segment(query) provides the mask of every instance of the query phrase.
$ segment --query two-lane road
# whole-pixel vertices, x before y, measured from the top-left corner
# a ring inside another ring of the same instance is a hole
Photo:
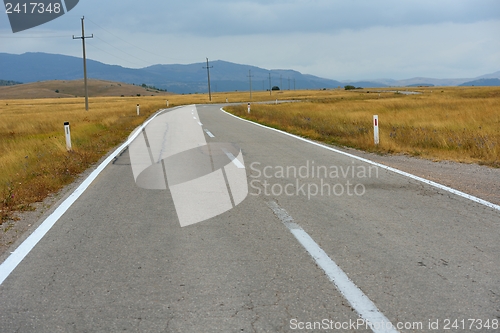
[[[182,227],[171,190],[140,188],[133,173],[130,149],[125,149],[101,173],[5,280],[0,286],[0,332],[282,332],[295,331],[390,332],[386,327],[389,322],[401,332],[439,332],[449,328],[457,332],[497,332],[500,313],[500,211],[311,143],[237,119],[219,110],[219,105],[199,105],[172,110],[191,112],[204,137],[196,144],[216,147],[219,142],[241,148],[241,157],[222,149],[229,164],[245,160],[248,196],[239,205],[234,199],[235,188],[231,186],[231,168],[222,172],[233,208],[207,220]],[[152,141],[176,130],[166,124],[161,135],[150,138],[146,129],[144,147],[154,147]],[[359,324],[360,316],[373,318],[373,329]],[[168,158],[162,170],[168,184]],[[212,171],[217,169],[216,161],[212,160]]]

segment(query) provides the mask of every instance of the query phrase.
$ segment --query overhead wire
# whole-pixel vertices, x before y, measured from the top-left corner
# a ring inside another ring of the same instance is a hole
[[[150,64],[150,62],[143,59],[137,57],[129,53],[124,51],[117,47],[109,43],[100,37],[94,36],[94,38],[95,38],[106,44],[115,49],[135,59],[145,63]],[[106,52],[107,53],[111,55],[113,55],[112,53]],[[134,63],[130,61],[128,61],[131,63]],[[116,57],[119,58],[117,55]],[[120,59],[125,60],[121,58],[120,58]],[[141,66],[143,65],[138,65]]]
[[[98,47],[91,43],[86,44],[86,45],[96,49],[102,52],[112,56],[119,59],[135,65],[138,66],[143,66],[139,64],[138,64],[127,59],[125,59],[109,52]]]
[[[108,33],[114,37],[138,49],[142,51],[158,57],[163,59],[180,60],[175,58],[168,57],[164,55],[160,55],[156,53],[150,51],[136,45],[126,40],[106,29],[90,19],[86,18],[87,20],[99,28]]]
[[[87,17],[85,17],[86,20],[100,29],[105,32],[109,34],[123,42],[141,51],[163,59],[180,60],[155,53],[138,46],[126,40],[106,29],[97,23]],[[94,38],[128,56],[148,65],[155,65],[150,61],[144,60],[130,53],[125,51],[114,45],[102,38],[94,35]],[[9,39],[34,39],[57,38],[68,38],[68,35],[41,36],[10,36],[0,35],[0,38]],[[144,67],[144,65],[139,64],[136,62],[124,58],[96,46],[95,43],[88,43],[89,46],[109,55],[121,60],[140,67]]]

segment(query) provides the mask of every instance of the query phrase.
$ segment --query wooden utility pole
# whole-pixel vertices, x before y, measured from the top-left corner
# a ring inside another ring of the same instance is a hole
[[[210,73],[209,69],[214,67],[212,65],[210,68],[209,63],[209,62],[208,58],[206,58],[207,66],[202,68],[206,68],[207,69],[208,83],[209,100],[212,101],[211,93],[210,80]]]
[[[250,100],[252,100],[252,78],[253,76],[251,74],[251,70],[249,70],[249,76],[248,74],[250,85]]]
[[[93,34],[90,36],[85,36],[84,23],[84,18],[83,16],[81,20],[82,32],[82,36],[80,37],[75,37],[73,34],[73,39],[82,39],[83,55],[84,76],[85,96],[85,108],[88,112],[89,107],[88,104],[88,97],[87,76],[86,58],[85,39],[88,38],[93,38]]]
[[[272,89],[271,85],[272,87],[271,78],[271,72],[269,72],[269,91],[271,96],[272,94]]]

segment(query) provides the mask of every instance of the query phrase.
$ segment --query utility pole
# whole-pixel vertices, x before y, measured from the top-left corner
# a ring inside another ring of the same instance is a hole
[[[207,69],[208,83],[209,99],[211,102],[212,100],[211,94],[210,81],[210,73],[209,69],[214,67],[212,65],[210,68],[209,63],[209,62],[208,58],[206,58],[207,66],[202,68],[206,68]]]
[[[288,77],[288,90],[290,90],[290,77]]]
[[[252,100],[252,78],[253,76],[251,74],[251,70],[249,70],[249,76],[248,74],[250,85],[250,100]]]
[[[272,94],[271,79],[271,72],[269,72],[269,90],[271,96]]]
[[[88,38],[93,38],[93,34],[90,36],[85,36],[84,23],[84,18],[83,16],[81,20],[82,32],[82,36],[80,37],[75,37],[73,34],[73,39],[82,39],[83,55],[84,76],[85,96],[85,108],[87,112],[89,108],[88,103],[88,94],[87,77],[86,56],[85,39]]]

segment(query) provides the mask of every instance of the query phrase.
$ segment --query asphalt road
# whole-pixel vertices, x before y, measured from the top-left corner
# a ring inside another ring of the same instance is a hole
[[[126,149],[109,165],[58,221],[0,286],[0,332],[287,332],[291,331],[372,332],[368,326],[352,326],[360,317],[358,308],[352,302],[354,291],[350,287],[341,291],[297,239],[293,231],[303,230],[348,277],[353,284],[399,332],[499,332],[500,311],[500,212],[462,197],[280,133],[239,120],[219,110],[220,106],[198,105],[198,120],[213,137],[204,132],[206,143],[229,143],[241,149],[248,182],[248,197],[233,208],[208,220],[181,227],[171,190],[141,188],[136,183],[131,165],[130,150]],[[391,331],[375,327],[373,331]]]

